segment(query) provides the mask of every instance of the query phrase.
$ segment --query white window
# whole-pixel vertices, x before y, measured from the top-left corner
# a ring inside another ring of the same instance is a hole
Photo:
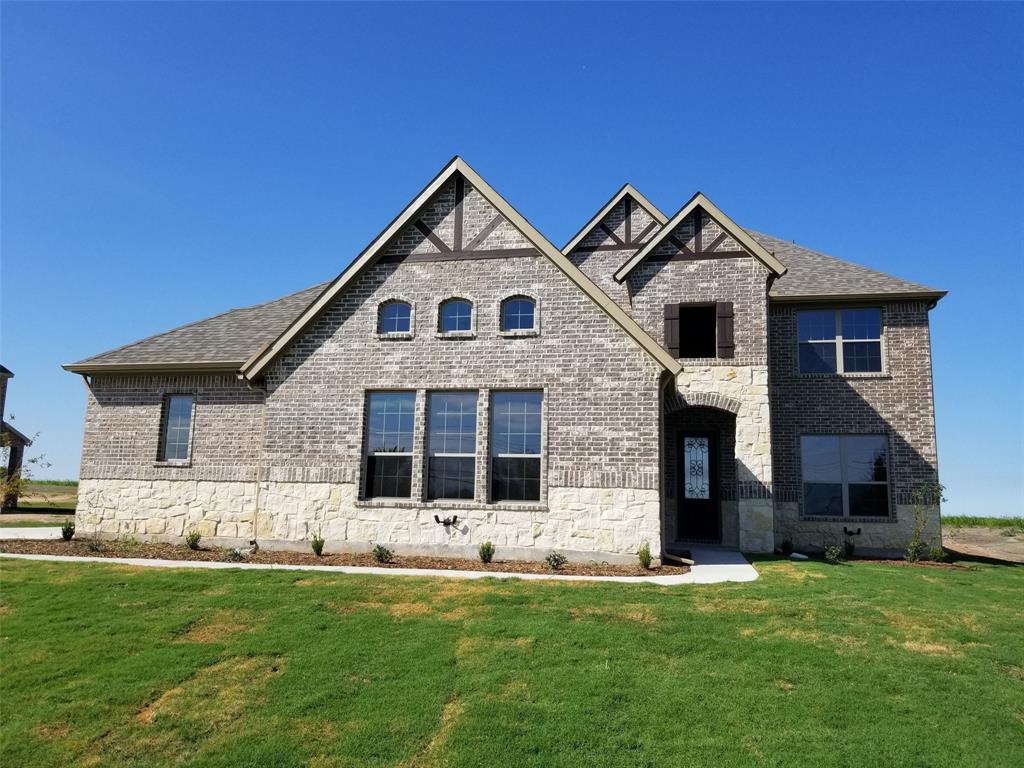
[[[889,512],[888,467],[888,446],[886,437],[881,435],[806,435],[801,437],[801,457],[803,488],[803,515],[808,516],[849,517],[887,517]]]
[[[427,493],[429,499],[473,499],[475,487],[475,467],[477,420],[477,392],[438,392],[429,394],[428,409],[428,452]]]
[[[403,301],[388,301],[380,306],[378,316],[378,333],[383,334],[401,333],[402,334],[411,333],[412,306],[408,303]]]
[[[183,461],[189,458],[191,435],[191,426],[194,398],[190,395],[169,395],[165,401],[164,416],[162,427],[163,435],[160,451],[159,459],[165,461]]]
[[[415,392],[369,392],[367,407],[366,470],[365,497],[409,498],[411,494]]]
[[[797,312],[797,322],[799,349],[799,372],[807,374],[852,373],[880,372],[882,368],[881,337],[882,331],[881,310],[877,308],[856,308],[852,309],[804,310]]]
[[[540,471],[542,412],[543,393],[536,391],[505,391],[493,393],[491,417],[491,462],[492,500],[497,501],[540,501]]]

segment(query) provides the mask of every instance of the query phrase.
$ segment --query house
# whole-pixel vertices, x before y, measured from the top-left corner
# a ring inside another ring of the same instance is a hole
[[[742,228],[699,192],[669,218],[629,184],[617,192],[562,250],[557,249],[467,164],[456,156],[334,280],[265,304],[237,309],[64,366],[87,379],[88,396],[76,525],[80,532],[178,540],[191,528],[224,545],[256,539],[267,546],[302,547],[319,531],[330,549],[364,550],[379,542],[399,551],[473,556],[481,541],[493,541],[501,558],[540,558],[553,549],[579,559],[631,561],[644,541],[657,554],[698,541],[765,553],[787,540],[806,550],[851,540],[862,553],[904,549],[913,529],[912,494],[937,476],[929,313],[944,293]],[[939,543],[938,504],[927,507],[926,539]]]
[[[20,477],[23,465],[25,449],[32,444],[31,440],[1,417],[6,413],[7,389],[9,379],[14,377],[14,373],[4,366],[0,364],[0,446],[8,452],[5,478]],[[18,483],[5,484],[3,497],[0,501],[3,509],[12,509],[17,507],[18,497]]]

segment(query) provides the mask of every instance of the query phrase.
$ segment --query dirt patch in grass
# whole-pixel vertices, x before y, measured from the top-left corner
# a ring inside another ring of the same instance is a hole
[[[890,637],[886,637],[886,642],[890,645],[896,646],[911,652],[929,656],[941,656],[958,657],[962,656],[962,652],[946,644],[931,642],[926,642],[915,640],[905,640],[901,642]]]
[[[765,614],[778,610],[778,606],[767,599],[738,597],[731,598],[714,597],[700,591],[699,593],[695,593],[693,607],[698,613],[740,613],[756,615]]]
[[[252,631],[252,627],[248,621],[248,617],[237,611],[216,611],[194,623],[180,640],[181,642],[208,643],[221,642],[235,634]]]
[[[487,564],[468,559],[403,555],[397,555],[387,564],[378,563],[369,553],[350,553],[328,554],[318,558],[313,553],[261,550],[245,558],[243,562],[276,564],[353,566],[395,568],[414,568],[443,571],[450,570],[554,575],[631,576],[680,575],[690,570],[685,566],[664,565],[646,570],[637,565],[617,565],[596,562],[582,563],[568,563],[560,570],[554,571],[541,562],[523,561],[497,561]],[[115,540],[99,542],[97,547],[79,539],[70,541],[34,540],[0,540],[0,552],[4,553],[81,556],[102,558],[121,557],[191,561],[238,562],[229,549],[208,549],[192,550],[183,545],[156,543],[124,542]]]
[[[51,741],[64,738],[71,732],[71,726],[63,722],[57,722],[35,726],[32,730],[33,735],[44,741]]]
[[[434,768],[435,766],[446,765],[447,761],[442,761],[442,754],[463,710],[463,705],[459,699],[454,698],[447,703],[442,711],[438,726],[430,740],[422,752],[402,764],[403,768]]]
[[[652,624],[657,620],[650,607],[642,604],[627,604],[608,607],[596,607],[570,608],[569,613],[572,618],[577,621],[595,617],[611,619],[617,621],[635,622],[646,624]]]

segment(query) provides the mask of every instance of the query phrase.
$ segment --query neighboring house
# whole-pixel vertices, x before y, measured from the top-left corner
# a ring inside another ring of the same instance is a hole
[[[15,376],[9,369],[0,364],[0,447],[8,450],[8,458],[5,477],[10,478],[21,474],[23,464],[25,448],[31,445],[32,441],[1,418],[6,412],[6,404],[8,381]],[[18,498],[17,487],[14,491],[6,494],[0,502],[4,510],[17,507]]]
[[[670,219],[626,184],[560,252],[461,159],[455,157],[336,279],[266,304],[230,311],[64,367],[85,377],[89,387],[77,520],[79,532],[179,539],[191,528],[225,544],[254,538],[272,546],[301,546],[320,531],[332,549],[365,549],[380,541],[399,551],[473,555],[481,541],[492,540],[503,558],[539,558],[554,549],[580,559],[631,560],[645,540],[656,554],[695,541],[766,553],[787,539],[807,550],[851,539],[862,553],[904,549],[912,531],[911,493],[937,477],[928,312],[944,293],[741,228],[700,193]],[[926,539],[940,541],[938,506],[928,507]]]

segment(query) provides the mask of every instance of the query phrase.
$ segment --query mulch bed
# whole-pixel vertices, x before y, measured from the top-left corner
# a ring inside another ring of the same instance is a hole
[[[645,570],[638,565],[617,565],[595,562],[579,563],[569,562],[556,572],[542,562],[518,561],[494,561],[487,565],[477,560],[396,554],[388,564],[378,563],[370,553],[350,553],[328,554],[318,557],[311,553],[276,551],[262,549],[240,561],[233,557],[230,549],[208,548],[192,550],[182,545],[159,543],[138,543],[102,540],[97,551],[94,544],[78,540],[66,541],[60,540],[0,540],[0,552],[5,553],[99,557],[122,557],[190,561],[244,562],[257,563],[301,565],[365,566],[392,568],[416,568],[436,570],[466,570],[486,572],[505,572],[552,575],[629,576],[681,575],[689,570],[686,566],[665,565]]]
[[[855,558],[847,562],[854,563],[861,563],[876,564],[907,567],[916,567],[949,570],[970,570],[970,567],[962,564],[956,563],[933,561],[924,561],[910,562],[900,559],[879,559]]]

